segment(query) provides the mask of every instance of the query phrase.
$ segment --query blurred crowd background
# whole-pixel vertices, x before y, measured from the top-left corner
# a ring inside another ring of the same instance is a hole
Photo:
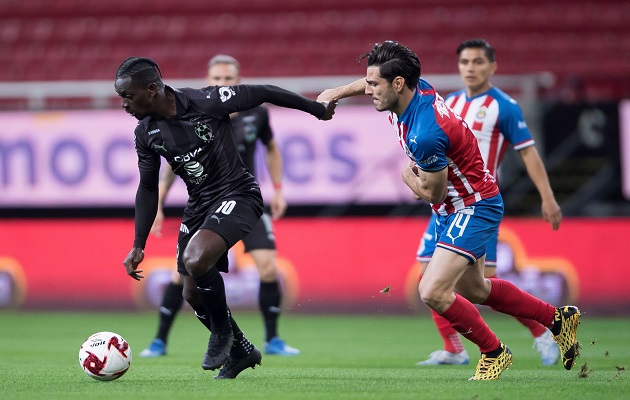
[[[0,110],[5,112],[118,108],[120,102],[112,89],[113,75],[120,61],[132,55],[148,56],[158,61],[168,82],[202,87],[208,59],[219,52],[239,58],[245,82],[274,83],[313,97],[325,88],[361,75],[366,67],[357,63],[357,57],[368,50],[372,43],[393,39],[408,45],[421,59],[424,74],[444,94],[462,86],[457,75],[455,48],[462,40],[482,36],[496,48],[499,67],[495,83],[519,101],[545,160],[557,198],[567,216],[603,216],[630,215],[630,207],[623,193],[619,102],[630,97],[630,2],[619,0],[580,1],[558,0],[509,1],[495,0],[466,1],[400,0],[318,0],[267,1],[257,0],[146,0],[97,2],[77,0],[0,0]],[[537,193],[512,151],[508,154],[501,186],[506,202],[506,210],[512,215],[538,215]],[[406,214],[429,213],[428,209],[391,204],[351,207],[347,204],[304,205],[292,204],[288,215]]]

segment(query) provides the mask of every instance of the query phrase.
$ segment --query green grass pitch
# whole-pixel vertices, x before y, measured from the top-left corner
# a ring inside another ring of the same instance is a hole
[[[470,365],[461,366],[416,367],[415,363],[442,345],[432,321],[427,315],[311,315],[286,313],[280,321],[280,332],[289,343],[302,351],[301,355],[293,357],[263,356],[262,367],[246,370],[235,380],[212,380],[215,372],[202,370],[200,364],[208,336],[189,310],[179,314],[172,332],[167,356],[156,359],[142,359],[137,355],[151,340],[157,325],[157,313],[53,313],[0,311],[0,398],[5,399],[206,399],[455,399],[572,399],[629,399],[630,392],[630,319],[583,317],[578,336],[581,346],[581,355],[572,371],[565,371],[561,365],[542,367],[528,331],[510,317],[484,312],[485,319],[514,353],[514,364],[498,381],[472,382],[466,381],[473,374],[478,355],[475,346],[466,341],[465,346],[472,357]],[[134,356],[130,371],[117,381],[101,382],[92,379],[82,372],[78,363],[78,347],[89,334],[104,330],[118,332],[130,343]],[[262,348],[262,325],[259,313],[236,311],[236,319],[252,341]]]

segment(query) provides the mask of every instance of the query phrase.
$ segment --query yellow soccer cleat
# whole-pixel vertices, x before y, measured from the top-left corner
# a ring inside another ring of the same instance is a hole
[[[509,348],[505,344],[501,343],[501,353],[495,358],[489,357],[485,354],[482,354],[477,366],[475,374],[473,377],[469,378],[469,380],[498,380],[502,372],[509,368],[512,363],[513,356]]]
[[[554,326],[552,330],[554,341],[558,344],[562,357],[563,365],[566,370],[570,370],[573,366],[576,358],[579,356],[577,340],[577,329],[579,325],[581,313],[577,307],[573,306],[556,307],[554,319]]]

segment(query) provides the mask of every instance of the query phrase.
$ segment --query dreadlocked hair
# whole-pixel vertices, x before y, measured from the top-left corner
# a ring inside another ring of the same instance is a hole
[[[116,79],[126,76],[130,76],[134,83],[145,85],[151,83],[156,83],[161,87],[163,84],[161,80],[162,73],[157,63],[152,59],[144,57],[130,57],[123,61],[119,66],[116,72]]]

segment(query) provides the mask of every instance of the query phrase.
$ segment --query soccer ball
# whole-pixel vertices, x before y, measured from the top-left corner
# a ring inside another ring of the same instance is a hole
[[[89,376],[97,380],[106,381],[114,380],[120,377],[126,373],[130,366],[132,358],[131,350],[126,340],[116,333],[110,332],[98,332],[87,338],[81,346],[79,352],[79,363],[84,372]]]

